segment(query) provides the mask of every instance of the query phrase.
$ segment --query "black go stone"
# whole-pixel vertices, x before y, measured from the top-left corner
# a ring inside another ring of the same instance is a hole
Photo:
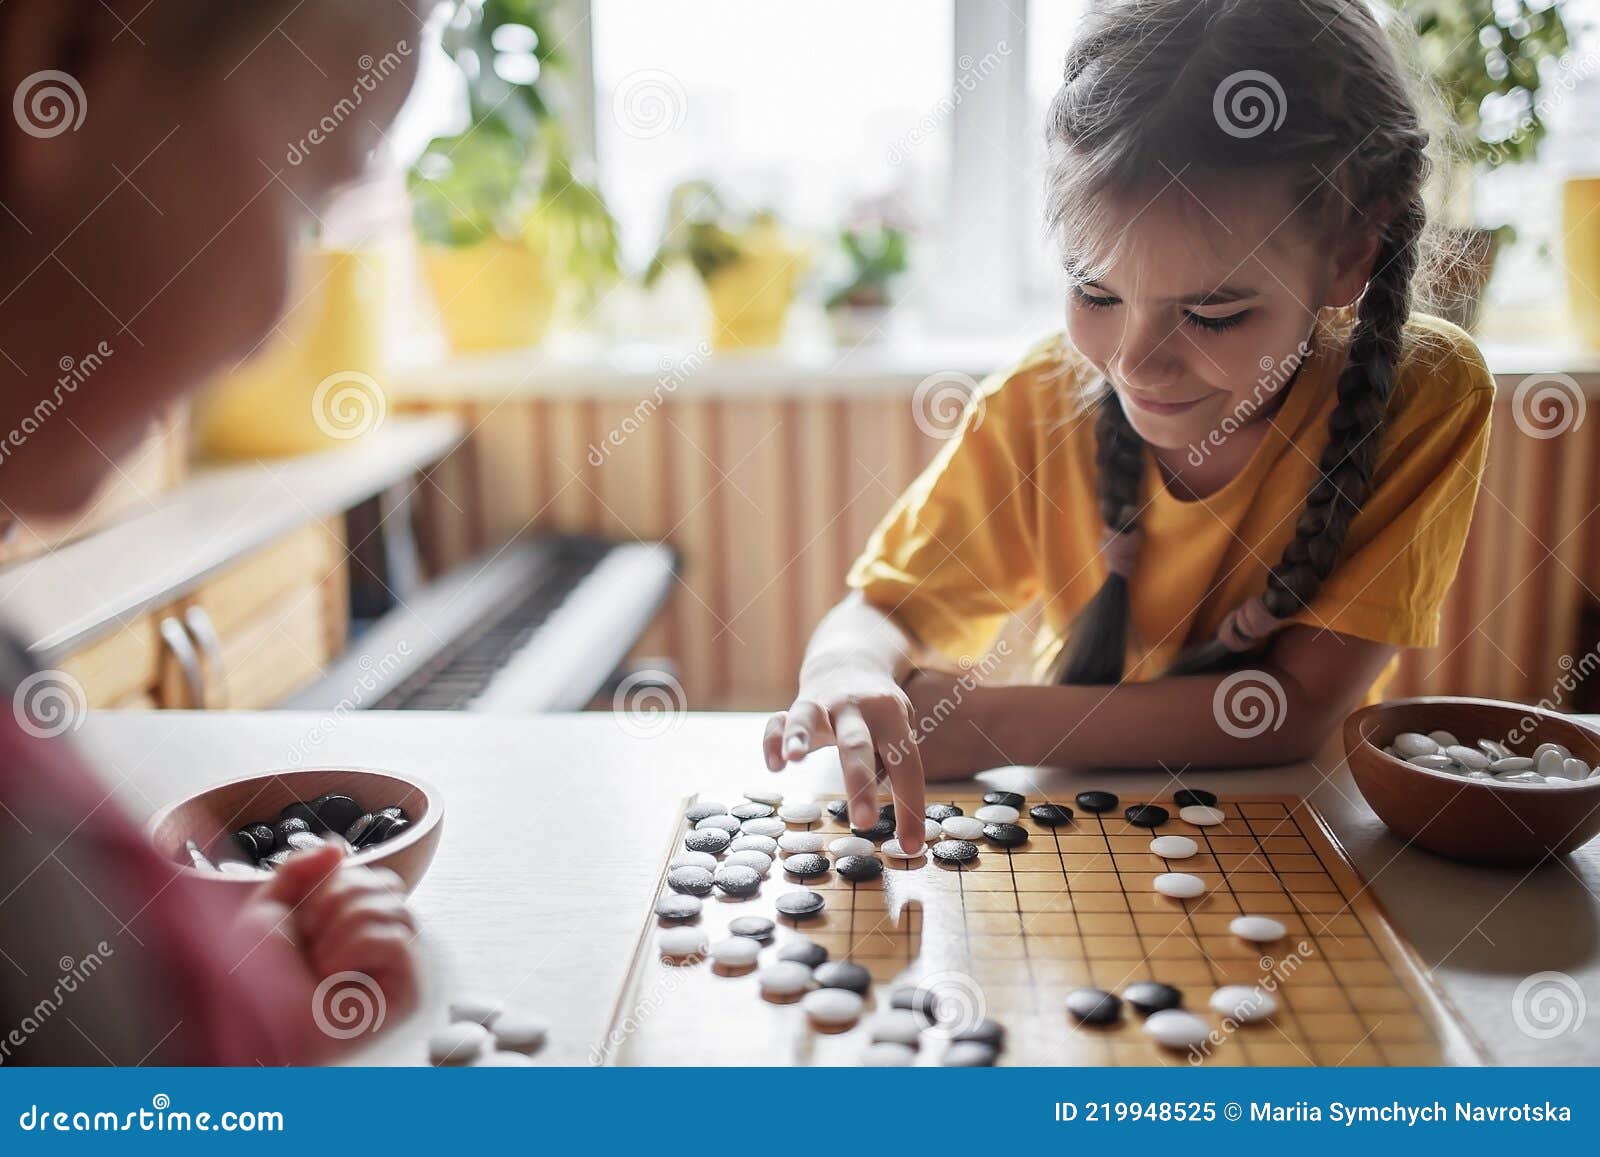
[[[276,837],[273,827],[263,822],[258,822],[246,826],[245,830],[252,835],[263,855],[272,850]]]
[[[985,794],[982,798],[985,805],[994,805],[1011,807],[1019,810],[1025,805],[1025,796],[1019,793],[1004,791],[992,791]]]
[[[686,836],[684,842],[686,849],[717,855],[726,849],[732,838],[727,832],[714,828],[692,830]]]
[[[894,835],[895,831],[895,822],[892,813],[888,817],[880,816],[877,822],[869,828],[851,828],[852,834],[877,842],[884,840]]]
[[[361,848],[369,832],[378,819],[375,813],[367,813],[362,815],[343,832],[344,838],[353,848]]]
[[[826,901],[821,894],[807,890],[797,890],[786,893],[776,899],[775,906],[779,913],[797,919],[817,915],[825,909]]]
[[[985,1018],[972,1025],[953,1032],[950,1039],[955,1042],[979,1043],[998,1050],[1004,1048],[1005,1036],[1005,1029],[999,1022]]]
[[[931,1022],[936,1014],[938,1001],[935,992],[928,988],[916,987],[903,987],[895,990],[891,995],[891,1008],[914,1012]]]
[[[331,793],[324,795],[313,801],[311,807],[328,830],[344,833],[363,813],[364,809],[349,796]]]
[[[983,832],[986,839],[1000,847],[1015,847],[1027,842],[1029,836],[1027,831],[1017,824],[1005,822],[997,822],[984,825]]]
[[[886,819],[894,822],[896,815],[895,806],[892,802],[886,804],[880,805],[878,813],[880,821]]]
[[[375,845],[388,839],[395,833],[396,827],[404,822],[380,813],[372,813],[371,821],[360,834],[359,839],[349,840],[355,848],[361,849]]]
[[[1142,1015],[1148,1016],[1158,1011],[1180,1007],[1182,1000],[1182,995],[1179,989],[1169,985],[1153,981],[1141,981],[1130,985],[1123,990],[1123,998]]]
[[[258,842],[256,831],[250,827],[234,833],[233,837],[236,843],[249,859],[253,862],[259,859],[263,854],[272,850],[273,837],[269,828],[267,844],[263,845]]]
[[[724,814],[723,805],[712,802],[700,802],[689,805],[686,809],[684,815],[691,824],[714,815]]]
[[[1097,791],[1085,791],[1078,794],[1075,801],[1078,807],[1088,812],[1099,813],[1107,812],[1116,808],[1118,804],[1118,797],[1111,792]]]
[[[751,801],[737,805],[728,813],[738,819],[743,820],[766,818],[774,815],[774,810],[771,806]]]
[[[1167,822],[1170,817],[1167,810],[1157,805],[1146,804],[1130,805],[1124,812],[1125,820],[1134,826],[1146,828],[1155,828]]]
[[[663,919],[675,921],[684,921],[693,919],[699,916],[702,910],[702,903],[696,896],[674,893],[660,897],[655,906],[655,914]]]
[[[850,961],[837,961],[824,964],[816,968],[814,978],[819,987],[845,989],[864,996],[870,991],[872,980],[870,972],[860,965]]]
[[[825,856],[813,853],[801,853],[790,856],[782,861],[783,869],[792,875],[803,878],[821,875],[827,872],[831,866]]]
[[[747,897],[753,895],[759,890],[762,875],[754,869],[740,865],[722,865],[715,871],[713,878],[714,886],[727,895],[737,897]]]
[[[833,867],[841,877],[856,882],[869,881],[882,875],[884,869],[881,860],[872,855],[848,855],[838,859]]]
[[[976,844],[963,840],[943,840],[933,845],[933,857],[942,862],[958,865],[968,863],[977,858],[979,850]]]
[[[405,820],[406,818],[403,808],[398,805],[392,805],[379,809],[378,814],[394,820]]]
[[[281,850],[287,847],[289,837],[300,832],[306,832],[310,830],[310,826],[303,818],[295,817],[280,819],[273,829],[274,835],[272,850]]]
[[[1120,1018],[1122,1001],[1114,995],[1098,988],[1087,987],[1074,990],[1065,998],[1066,1011],[1082,1024],[1099,1026],[1113,1024]]]
[[[311,806],[303,802],[297,801],[284,807],[278,816],[280,822],[292,819],[302,820],[306,825],[308,830],[320,834],[327,831],[328,827]]]
[[[1052,803],[1046,803],[1032,806],[1029,810],[1029,815],[1035,822],[1047,827],[1056,827],[1070,823],[1073,817],[1073,813],[1071,809],[1063,805]]]
[[[813,969],[825,964],[829,956],[828,950],[823,946],[808,939],[799,939],[786,944],[778,951],[778,959],[785,961],[797,962]]]
[[[849,805],[847,800],[834,800],[825,805],[827,814],[834,819],[841,822],[848,822],[848,813]]]
[[[704,868],[686,866],[670,870],[667,876],[667,885],[675,891],[693,896],[705,896],[710,894],[713,888],[712,874]]]
[[[776,926],[772,920],[764,917],[747,916],[734,919],[729,926],[730,934],[764,941],[772,936]]]
[[[948,1067],[986,1067],[995,1065],[999,1055],[998,1050],[989,1045],[974,1041],[952,1041],[945,1051],[941,1059],[941,1065]]]
[[[965,814],[959,806],[948,803],[929,804],[925,809],[925,817],[936,822],[941,822],[946,819]]]
[[[1174,803],[1179,807],[1199,806],[1210,807],[1216,806],[1218,797],[1215,793],[1201,789],[1181,789],[1174,793]]]

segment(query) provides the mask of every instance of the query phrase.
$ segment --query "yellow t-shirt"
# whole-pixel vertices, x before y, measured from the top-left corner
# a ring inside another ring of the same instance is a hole
[[[1019,363],[986,379],[954,436],[891,509],[850,571],[848,582],[927,645],[954,659],[984,654],[1009,616],[1040,602],[1044,626],[1035,645],[1036,674],[1047,670],[1073,618],[1106,578],[1095,489],[1093,367],[1059,334],[1035,346]],[[1472,338],[1450,322],[1415,314],[1406,326],[1403,355],[1381,439],[1371,495],[1351,524],[1342,559],[1311,604],[1291,620],[1402,647],[1424,647],[1437,643],[1440,609],[1461,556],[1486,458],[1495,385]],[[1230,610],[1264,590],[1267,571],[1280,559],[1313,483],[1348,346],[1350,313],[1330,310],[1312,339],[1312,352],[1249,459],[1236,478],[1202,500],[1183,500],[1168,490],[1148,446],[1140,495],[1145,540],[1131,584],[1127,680],[1158,677],[1186,644],[1211,637]],[[1398,659],[1376,681],[1366,701],[1379,699]]]

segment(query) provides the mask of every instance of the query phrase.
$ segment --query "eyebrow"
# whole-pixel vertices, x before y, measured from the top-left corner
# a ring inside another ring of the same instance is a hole
[[[1196,306],[1203,307],[1223,305],[1260,296],[1260,291],[1249,287],[1228,285],[1222,285],[1212,289],[1168,299],[1170,303],[1186,306]],[[1115,295],[1101,283],[1087,279],[1080,279],[1080,284],[1098,289],[1109,294]]]

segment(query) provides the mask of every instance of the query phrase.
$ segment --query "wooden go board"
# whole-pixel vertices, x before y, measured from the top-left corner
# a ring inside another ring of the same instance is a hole
[[[669,923],[651,914],[602,1051],[610,1063],[644,1065],[854,1065],[869,1041],[868,1023],[896,987],[920,985],[955,1002],[977,1000],[982,1014],[1005,1025],[1008,1043],[998,1063],[1016,1065],[1414,1065],[1482,1062],[1481,1050],[1431,984],[1318,815],[1298,797],[1246,797],[1221,800],[1224,823],[1202,828],[1182,821],[1166,800],[1172,819],[1155,830],[1128,825],[1119,809],[1098,815],[1077,809],[1071,824],[1051,829],[1022,816],[1029,842],[1009,851],[982,842],[977,860],[958,869],[924,856],[907,865],[885,858],[886,872],[873,882],[853,884],[832,873],[804,882],[785,875],[778,861],[754,898],[706,897],[699,925],[714,945],[738,916],[767,915],[779,925],[762,964],[787,940],[804,935],[870,970],[875,984],[861,1023],[841,1032],[815,1028],[796,1003],[762,996],[752,968],[728,974],[705,958],[679,964],[661,959],[655,939]],[[1199,1052],[1166,1050],[1146,1036],[1132,1007],[1106,1029],[1078,1025],[1063,1009],[1066,993],[1088,984],[1118,993],[1136,980],[1158,980],[1183,990],[1183,1005],[1219,1030]],[[1208,1007],[1212,993],[1223,984],[1263,985],[1277,998],[1278,1010],[1265,1022],[1230,1027]],[[1270,915],[1288,928],[1282,941],[1261,945],[1233,937],[1227,924],[1239,914]],[[776,914],[775,898],[800,887],[821,893],[828,903],[822,915],[797,920]],[[1155,892],[1151,881],[1165,870],[1197,874],[1209,888],[1199,899],[1179,901]],[[1192,858],[1167,862],[1148,851],[1154,834],[1193,837],[1201,850]],[[830,840],[850,832],[825,812],[820,822],[788,828],[819,831]],[[953,802],[971,816],[982,803],[979,794],[931,795],[930,802]],[[920,1048],[916,1064],[937,1064],[942,1042],[936,1039]],[[667,858],[681,850],[690,824],[680,821]],[[666,892],[664,868],[656,895]]]

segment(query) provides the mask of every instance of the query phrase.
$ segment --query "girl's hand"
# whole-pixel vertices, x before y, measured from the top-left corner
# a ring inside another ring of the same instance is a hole
[[[988,737],[995,724],[992,707],[998,699],[987,695],[968,678],[943,671],[915,670],[901,684],[910,703],[913,726],[925,743],[920,753],[926,781],[963,779],[994,766],[1015,762],[1003,756],[1000,747]]]
[[[852,827],[867,828],[877,822],[877,782],[887,779],[895,809],[897,838],[907,852],[916,852],[922,847],[925,800],[923,770],[914,732],[911,701],[884,668],[855,658],[810,662],[802,673],[800,692],[789,710],[772,715],[764,736],[764,753],[769,770],[776,771],[826,746],[838,746]]]

